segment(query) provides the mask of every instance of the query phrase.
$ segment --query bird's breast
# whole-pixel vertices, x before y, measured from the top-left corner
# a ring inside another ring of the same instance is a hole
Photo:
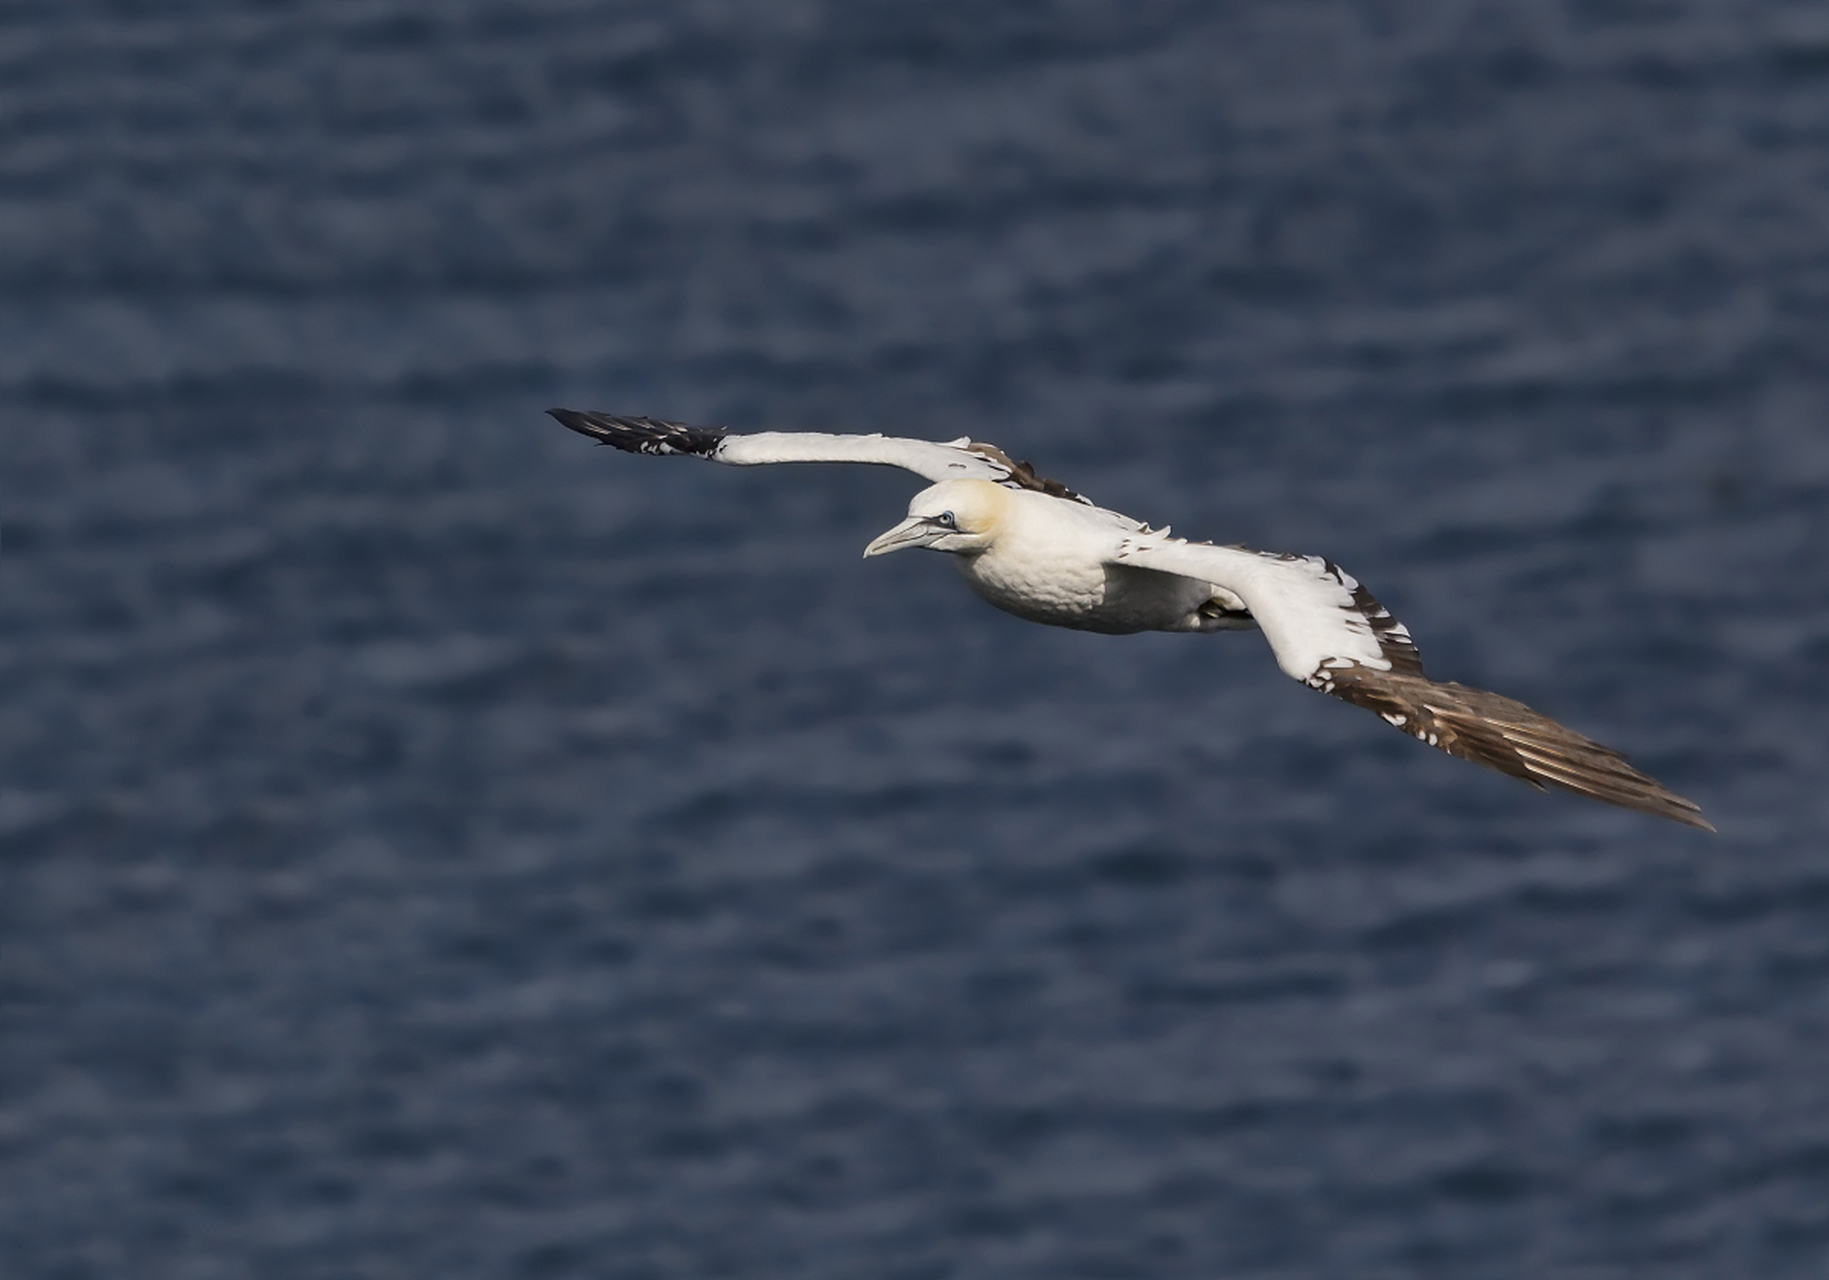
[[[1101,602],[1103,575],[1100,564],[1048,553],[1046,548],[1037,548],[1021,555],[1004,548],[995,548],[981,554],[955,557],[958,567],[976,594],[996,607],[1032,621],[1071,627],[1097,610]]]
[[[1114,634],[1185,628],[1184,621],[1209,595],[1204,585],[1168,574],[1107,564],[1098,556],[1046,543],[1024,547],[999,546],[976,556],[955,556],[958,567],[976,594],[997,608],[1031,621],[1068,628]]]

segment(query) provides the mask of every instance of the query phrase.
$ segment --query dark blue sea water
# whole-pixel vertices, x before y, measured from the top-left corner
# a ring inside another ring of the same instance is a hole
[[[1829,1268],[1829,18],[1818,4],[1638,0],[868,3],[540,0],[162,4],[15,0],[0,16],[0,1274],[12,1279],[847,1279],[1820,1278]],[[1028,627],[973,600],[939,556],[858,557],[918,486],[892,471],[722,468],[594,450],[541,415],[551,403],[766,429],[868,430],[993,440],[1098,500],[1184,534],[1333,556],[1408,621],[1434,674],[1505,691],[1596,735],[1707,808],[1718,838],[1486,775],[1280,677],[1257,635],[1098,637]]]

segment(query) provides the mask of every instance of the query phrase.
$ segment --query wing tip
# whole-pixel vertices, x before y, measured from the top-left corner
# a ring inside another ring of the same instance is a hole
[[[591,430],[588,415],[580,411],[559,407],[551,407],[544,412],[567,428],[585,435],[595,437],[596,433]]]
[[[1328,670],[1328,679],[1316,687],[1375,712],[1401,731],[1447,753],[1520,779],[1541,790],[1553,787],[1605,803],[1712,832],[1718,831],[1697,805],[1630,765],[1620,752],[1588,738],[1514,700],[1484,690],[1397,671],[1380,671],[1357,664]]]
[[[599,443],[627,452],[653,455],[682,454],[711,458],[728,432],[722,427],[700,427],[662,419],[553,407],[546,413],[567,428]]]

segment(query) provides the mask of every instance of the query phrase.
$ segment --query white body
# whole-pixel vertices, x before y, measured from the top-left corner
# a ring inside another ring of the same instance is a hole
[[[1112,512],[1032,492],[998,490],[1007,505],[994,542],[984,551],[959,553],[953,561],[976,595],[998,608],[1034,622],[1108,634],[1126,634],[1144,631],[1199,631],[1251,625],[1247,620],[1228,621],[1211,611],[1203,615],[1200,607],[1216,600],[1217,585],[1197,579],[1112,562],[1128,538],[1145,533],[1144,525]],[[1243,609],[1234,599],[1229,607]]]
[[[1241,548],[1189,543],[1115,512],[1031,490],[1010,488],[983,479],[949,479],[915,495],[908,519],[870,544],[866,556],[916,545],[953,553],[972,589],[991,604],[1025,619],[1082,630],[1119,634],[1150,630],[1189,632],[1261,626],[1282,669],[1297,680],[1325,683],[1330,670],[1351,666],[1386,672],[1414,651],[1407,634],[1350,576],[1320,558],[1272,555]]]

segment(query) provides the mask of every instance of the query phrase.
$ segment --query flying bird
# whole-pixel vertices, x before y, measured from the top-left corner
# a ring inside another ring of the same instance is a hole
[[[898,466],[932,482],[909,503],[908,517],[867,544],[865,558],[917,547],[948,553],[973,591],[990,604],[1029,621],[1098,633],[1262,631],[1282,672],[1310,687],[1367,709],[1416,740],[1544,789],[1550,786],[1712,831],[1698,806],[1634,768],[1618,753],[1500,694],[1428,677],[1409,633],[1357,580],[1327,559],[1187,541],[1095,504],[993,446],[964,437],[945,443],[883,436],[769,432],[742,434],[645,417],[552,408],[550,415],[574,431],[625,452],[655,455],[681,454],[739,466],[795,462],[845,462]]]

